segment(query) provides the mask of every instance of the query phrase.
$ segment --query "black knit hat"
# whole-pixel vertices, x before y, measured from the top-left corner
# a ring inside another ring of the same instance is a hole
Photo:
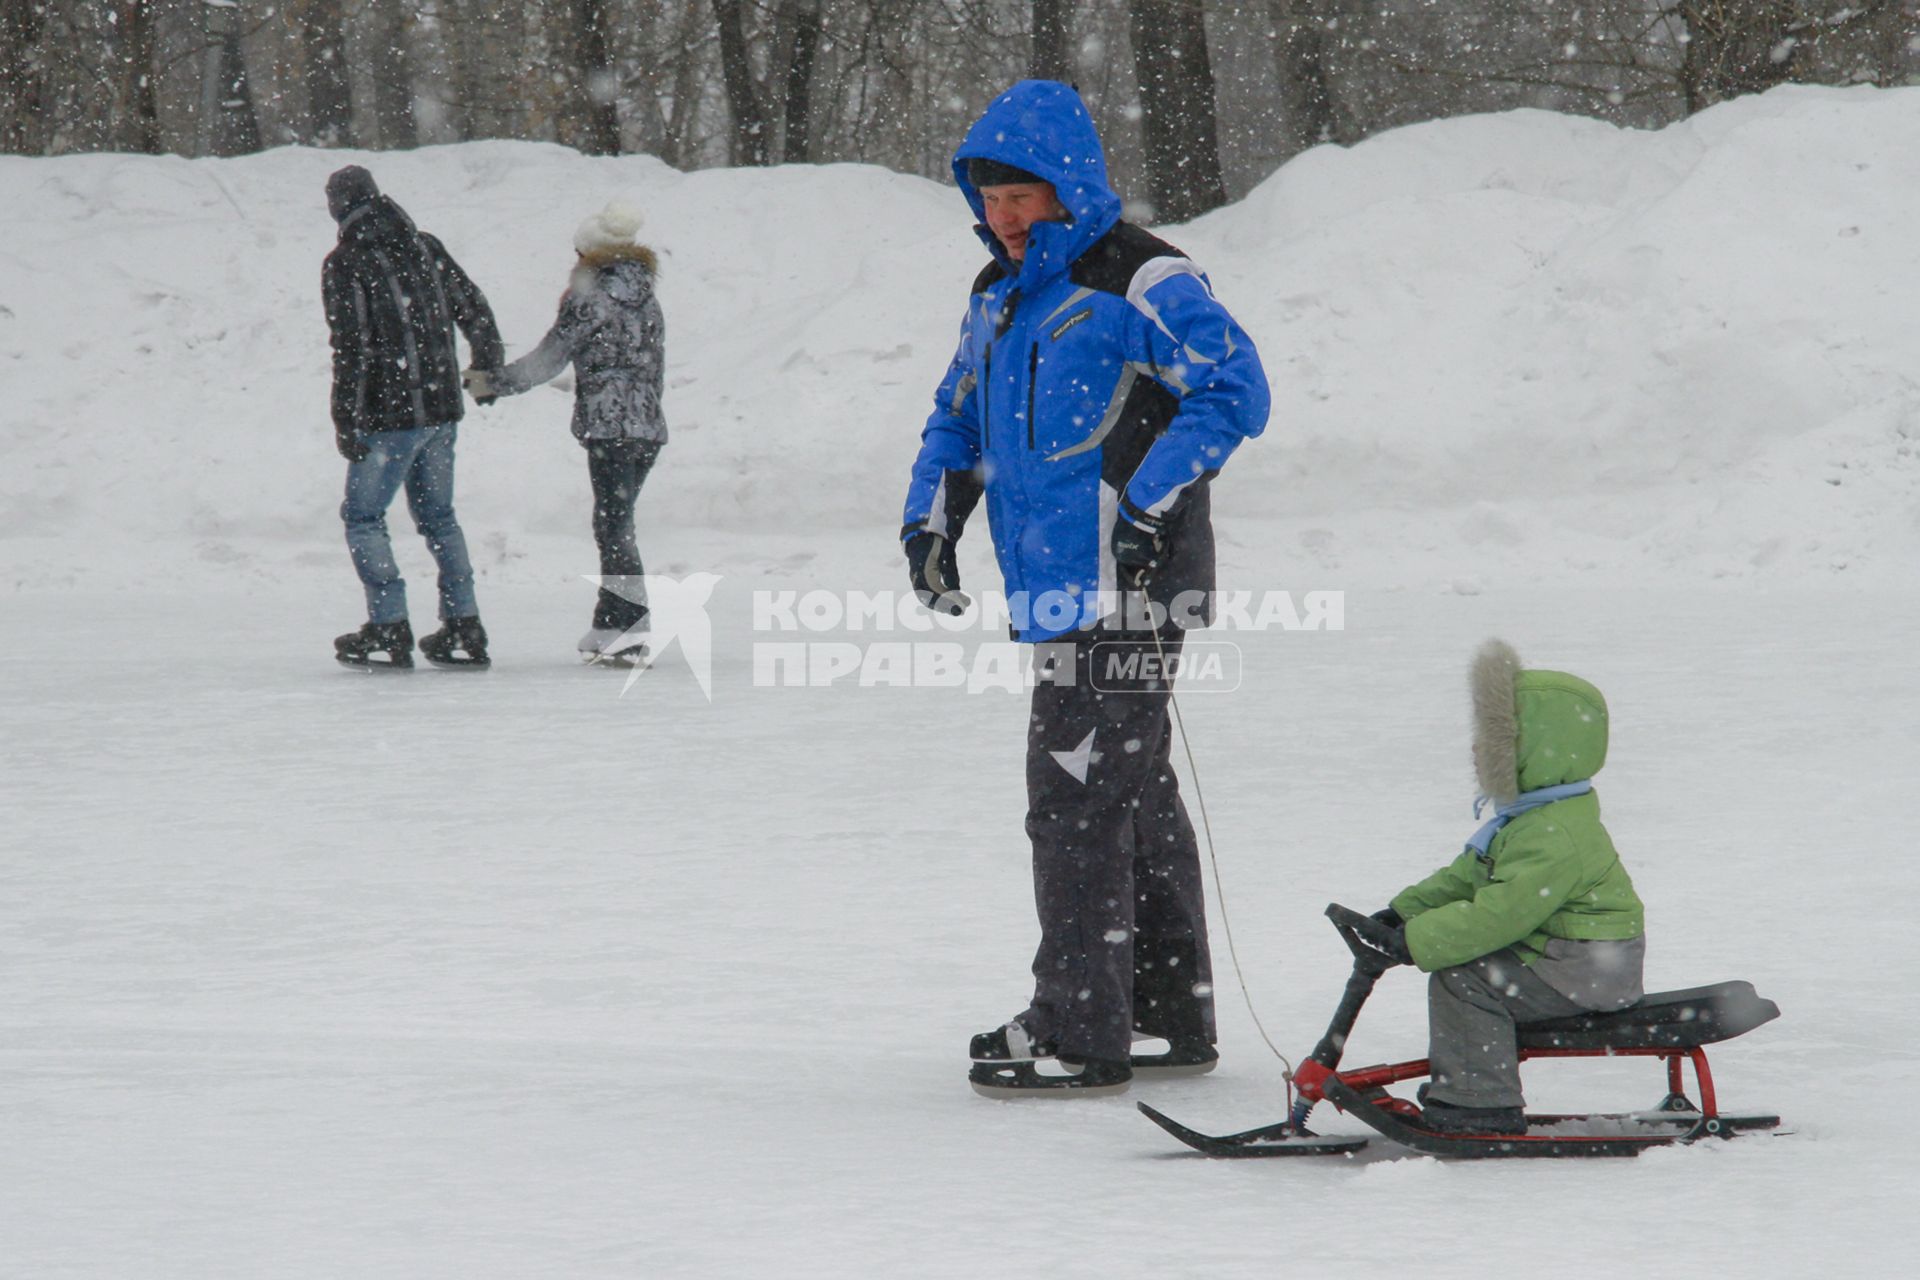
[[[361,166],[349,165],[334,172],[327,181],[326,190],[329,211],[336,222],[343,222],[352,211],[370,202],[380,195],[379,190],[370,172]]]
[[[1047,179],[1005,163],[982,157],[971,157],[966,162],[968,179],[975,188],[1000,185],[1046,183]]]

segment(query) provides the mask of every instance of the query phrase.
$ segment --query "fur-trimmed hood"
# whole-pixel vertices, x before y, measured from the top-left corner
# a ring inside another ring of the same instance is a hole
[[[1608,742],[1608,713],[1603,694],[1589,682],[1565,672],[1525,669],[1513,647],[1496,638],[1485,643],[1474,657],[1470,675],[1473,710],[1473,755],[1476,779],[1482,792],[1498,803],[1506,803],[1522,792],[1589,779],[1604,766]]]
[[[577,255],[580,265],[597,268],[628,261],[636,262],[643,266],[649,275],[657,275],[659,266],[657,252],[649,246],[642,244],[597,245]]]

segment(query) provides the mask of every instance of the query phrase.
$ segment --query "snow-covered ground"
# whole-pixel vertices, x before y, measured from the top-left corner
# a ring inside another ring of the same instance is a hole
[[[488,289],[515,351],[538,339],[565,276],[571,225],[613,193],[637,197],[667,258],[672,443],[641,504],[650,571],[715,574],[712,701],[677,655],[633,685],[571,661],[590,603],[585,478],[557,390],[469,415],[459,494],[497,655],[494,671],[366,678],[333,666],[327,640],[361,616],[340,537],[316,271],[331,237],[319,185],[341,156],[285,150],[242,160],[0,159],[0,834],[0,1274],[28,1277],[1060,1276],[1460,1275],[1598,1267],[1644,1275],[1883,1275],[1912,1266],[1902,1223],[1920,1180],[1899,1116],[1920,1081],[1908,813],[1920,768],[1916,487],[1920,92],[1782,90],[1650,135],[1534,113],[1443,122],[1304,156],[1240,204],[1176,231],[1259,341],[1277,390],[1274,424],[1217,486],[1226,585],[1346,590],[1346,631],[1237,633],[1247,668],[1236,693],[1184,698],[1240,956],[1261,1019],[1289,1054],[1309,1049],[1339,992],[1345,954],[1318,911],[1333,898],[1367,909],[1448,856],[1468,830],[1463,664],[1486,634],[1595,679],[1615,708],[1608,820],[1650,909],[1652,986],[1748,977],[1785,1015],[1713,1056],[1724,1104],[1783,1113],[1792,1134],[1649,1153],[1635,1162],[1445,1165],[1375,1144],[1360,1160],[1217,1163],[1188,1157],[1121,1100],[988,1104],[964,1087],[964,1038],[1020,1007],[1033,932],[1021,825],[1023,697],[947,689],[754,687],[752,592],[893,588],[900,482],[979,256],[952,191],[862,167],[695,174],[508,143],[364,158]],[[1217,915],[1224,1065],[1208,1079],[1137,1087],[1132,1095],[1216,1131],[1279,1119],[1283,1082],[1240,1000]],[[1528,1093],[1540,1108],[1644,1106],[1662,1090],[1656,1067],[1629,1062],[1532,1067]],[[1422,984],[1402,971],[1381,983],[1348,1062],[1418,1056],[1425,1042]],[[395,513],[418,622],[431,614],[428,560]],[[994,582],[980,537],[962,550],[969,586]]]

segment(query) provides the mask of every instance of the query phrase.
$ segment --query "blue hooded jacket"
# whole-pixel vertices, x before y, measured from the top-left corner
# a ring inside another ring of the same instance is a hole
[[[953,158],[955,178],[980,224],[975,230],[995,260],[977,278],[955,356],[937,391],[915,463],[904,514],[903,539],[926,530],[956,541],[984,489],[996,557],[1004,576],[1017,639],[1042,641],[1097,626],[1115,626],[1120,594],[1109,540],[1115,519],[1127,519],[1164,537],[1166,551],[1148,594],[1171,609],[1175,625],[1203,625],[1212,618],[1213,552],[1207,485],[1240,442],[1262,432],[1270,409],[1265,375],[1251,340],[1213,296],[1207,279],[1180,250],[1120,219],[1121,201],[1108,185],[1102,145],[1086,109],[1071,86],[1049,81],[1023,81],[995,100],[971,130]],[[1023,261],[1015,264],[986,225],[981,195],[968,179],[967,161],[988,158],[1051,182],[1068,218],[1031,226]]]

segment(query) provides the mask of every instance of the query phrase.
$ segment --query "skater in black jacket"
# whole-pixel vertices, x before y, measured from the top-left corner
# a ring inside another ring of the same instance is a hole
[[[328,178],[328,209],[339,225],[339,242],[323,264],[322,291],[333,351],[332,413],[338,450],[349,463],[342,514],[352,561],[366,591],[369,622],[336,640],[336,656],[349,665],[411,667],[413,643],[403,581],[394,561],[385,511],[404,485],[412,515],[438,565],[440,630],[419,641],[428,659],[444,665],[488,665],[486,634],[478,616],[468,551],[452,505],[456,429],[464,410],[455,327],[467,335],[476,369],[495,370],[502,359],[501,339],[483,294],[435,237],[418,230],[399,204],[381,194],[367,169],[349,165]]]

